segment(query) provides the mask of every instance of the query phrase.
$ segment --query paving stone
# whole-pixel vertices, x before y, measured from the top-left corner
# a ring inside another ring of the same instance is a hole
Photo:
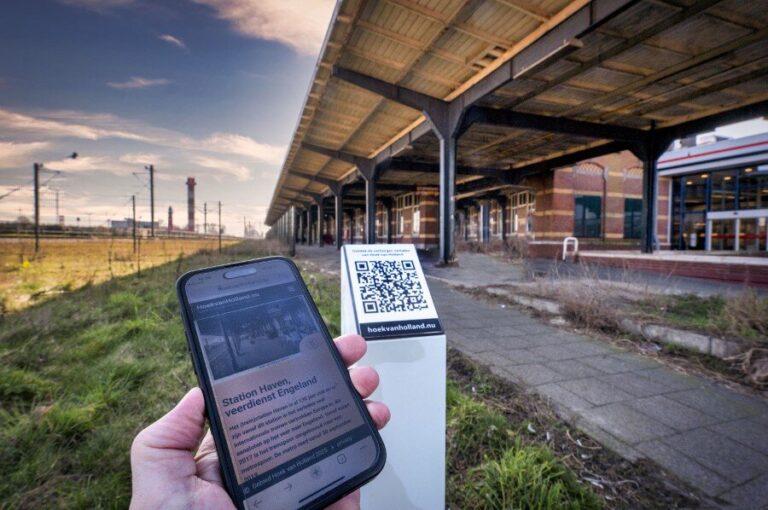
[[[614,353],[614,357],[618,359],[626,361],[635,365],[643,368],[638,368],[638,370],[664,368],[665,370],[669,370],[661,365],[657,361],[647,358],[635,353],[625,352],[623,353]]]
[[[644,366],[637,364],[632,361],[620,358],[614,355],[597,355],[599,356],[586,357],[580,360],[582,362],[588,365],[610,374],[627,372],[639,370],[644,368]]]
[[[658,395],[636,400],[626,403],[631,407],[677,430],[682,431],[698,428],[715,423],[717,419],[666,397]]]
[[[768,472],[768,457],[752,449],[738,443],[718,433],[705,429],[698,429],[692,431],[684,432],[662,440],[668,445],[694,459],[707,468],[734,482],[743,483],[757,476]]]
[[[564,388],[596,405],[601,405],[633,399],[632,395],[625,392],[618,387],[597,378],[589,378],[564,381],[561,384]]]
[[[454,334],[448,336],[449,340],[455,342],[463,348],[472,353],[477,353],[487,351],[494,351],[499,347],[490,340],[479,338],[470,339],[464,336]]]
[[[546,366],[570,378],[583,378],[604,375],[604,372],[582,363],[578,360],[562,360],[545,363]]]
[[[583,419],[605,430],[627,444],[631,445],[673,434],[674,430],[660,423],[656,420],[640,413],[621,403],[612,404],[583,410],[580,413]],[[567,389],[567,385],[562,385]]]
[[[711,386],[705,386],[698,388],[671,393],[666,396],[672,399],[724,421],[729,421],[740,418],[759,415],[762,411],[762,404],[755,399],[743,401],[739,395],[732,392],[724,392]]]
[[[535,391],[549,398],[555,405],[562,406],[569,410],[577,410],[588,409],[594,407],[591,403],[585,400],[564,388],[557,383],[548,383],[537,387]]]
[[[756,419],[741,419],[733,421],[709,426],[708,429],[712,430],[744,445],[768,455],[768,424],[765,424]]]
[[[653,364],[653,368],[637,371],[637,374],[665,385],[673,389],[681,390],[699,388],[705,383],[700,379],[690,376],[679,374],[666,367],[662,366],[655,362],[648,360]]]
[[[507,350],[498,350],[493,353],[506,361],[504,366],[508,366],[526,364],[537,363],[541,360],[538,356],[526,349],[509,349]]]
[[[658,440],[652,440],[635,445],[636,449],[661,466],[710,496],[716,496],[731,487],[731,482],[713,471],[706,468],[697,462],[682,454],[670,446]]]
[[[538,345],[528,337],[520,336],[515,336],[513,337],[491,337],[489,339],[498,345],[501,351],[538,347]]]
[[[732,503],[736,508],[749,509],[768,508],[768,472],[744,484],[724,493],[721,497]]]
[[[605,376],[600,378],[608,383],[621,388],[625,391],[637,397],[646,397],[668,393],[674,390],[656,381],[641,376],[634,373],[630,372]]]
[[[491,326],[483,328],[483,329],[493,336],[506,338],[507,337],[527,337],[528,335],[522,328],[515,326]]]
[[[587,356],[591,356],[593,352],[593,345],[585,342],[579,342],[557,345],[549,345],[530,349],[534,352],[541,355],[543,360],[560,360],[581,358]]]
[[[559,380],[564,376],[538,363],[527,364],[505,367],[505,370],[518,381],[533,386],[537,386]]]

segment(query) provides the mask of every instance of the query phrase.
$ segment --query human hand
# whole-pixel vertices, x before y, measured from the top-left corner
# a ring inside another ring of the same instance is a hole
[[[170,412],[140,432],[134,440],[131,451],[132,487],[132,498],[130,508],[134,510],[199,508],[204,509],[235,509],[234,504],[224,488],[218,457],[210,430],[203,437],[205,420],[203,395],[199,388],[192,388]],[[347,335],[337,338],[335,343],[347,367],[356,362],[365,354],[367,346],[363,338],[357,335]],[[357,392],[365,399],[370,396],[379,384],[379,376],[372,367],[355,367],[349,371]],[[366,405],[373,420],[379,429],[386,425],[390,417],[388,406],[380,402],[366,400]],[[360,507],[359,490],[331,505],[328,510],[354,510]]]

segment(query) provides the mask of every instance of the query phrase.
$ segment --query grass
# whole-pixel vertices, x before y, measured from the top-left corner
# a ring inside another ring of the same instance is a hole
[[[733,339],[741,339],[768,344],[768,297],[761,297],[752,289],[735,296],[719,296],[702,297],[694,295],[674,295],[656,296],[638,301],[634,307],[649,318],[660,320],[674,326],[713,334]]]
[[[277,247],[264,243],[244,243],[228,247],[221,255],[211,250],[201,250],[194,254],[172,257],[155,267],[98,282],[87,270],[78,280],[72,276],[88,264],[65,257],[60,261],[62,278],[71,279],[69,287],[58,294],[48,294],[0,318],[0,508],[126,508],[130,499],[129,445],[138,431],[170,409],[195,381],[178,312],[173,283],[180,274],[190,269],[275,253]],[[548,445],[534,445],[522,440],[528,420],[513,421],[477,397],[494,395],[498,388],[480,379],[471,386],[453,384],[448,387],[448,451],[449,493],[452,508],[597,508],[599,501]],[[339,282],[336,276],[303,269],[305,280],[332,334],[339,334]],[[50,279],[42,286],[61,283]],[[18,268],[6,273],[13,279]],[[98,259],[90,267],[99,267]]]
[[[130,497],[129,449],[132,439],[139,430],[168,410],[195,381],[179,316],[173,283],[181,272],[194,268],[269,254],[275,250],[267,244],[245,243],[226,249],[222,256],[213,251],[203,251],[132,275],[115,278],[98,285],[90,284],[0,318],[0,507],[19,508],[47,507],[104,508],[126,508]],[[338,285],[327,276],[315,275],[307,280],[324,317],[330,318],[329,329],[338,333]]]
[[[507,418],[484,403],[461,391],[456,384],[449,382],[447,394],[447,408],[448,496],[450,502],[457,508],[488,509],[592,509],[601,508],[600,500],[585,486],[578,483],[574,474],[545,447],[523,444],[519,436],[523,433],[516,430]]]

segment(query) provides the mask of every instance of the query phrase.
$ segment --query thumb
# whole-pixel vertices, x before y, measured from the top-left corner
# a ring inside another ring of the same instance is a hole
[[[168,450],[172,449],[191,451],[198,447],[204,431],[205,415],[205,405],[201,390],[197,386],[188,392],[171,411],[139,433],[134,442],[134,448],[152,448]]]

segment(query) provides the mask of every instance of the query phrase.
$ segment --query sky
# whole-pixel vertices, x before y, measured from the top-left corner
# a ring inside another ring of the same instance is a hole
[[[1,0],[0,11],[0,220],[14,220],[20,215],[33,217],[32,167],[36,161],[47,169],[41,176],[41,221],[55,222],[55,196],[58,189],[60,213],[68,224],[106,225],[108,220],[130,217],[130,196],[136,194],[138,218],[149,220],[149,194],[146,164],[155,166],[155,217],[166,224],[168,206],[174,208],[174,225],[187,226],[186,177],[196,178],[197,223],[201,223],[205,201],[210,213],[221,200],[223,221],[228,234],[243,235],[243,216],[262,230],[266,211],[298,117],[333,8],[333,0]],[[77,151],[77,160],[66,157]]]

